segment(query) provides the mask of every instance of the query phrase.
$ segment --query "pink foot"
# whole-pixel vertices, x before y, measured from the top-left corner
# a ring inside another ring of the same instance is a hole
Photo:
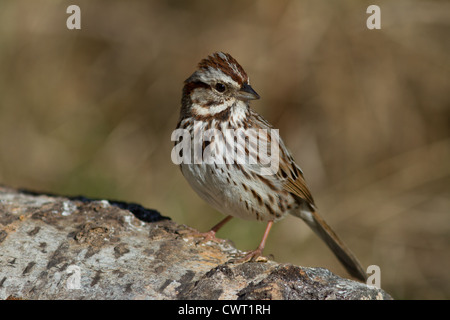
[[[250,261],[254,261],[259,260],[265,261],[269,260],[267,258],[262,256],[262,253],[263,249],[258,247],[256,250],[253,250],[246,253],[242,258],[234,259],[230,262],[237,263],[242,263]]]
[[[217,233],[213,230],[209,230],[211,231],[200,233],[202,232],[195,231],[191,233],[187,234],[190,236],[196,238],[204,238],[198,242],[201,244],[210,241],[217,243],[222,243],[226,241],[225,239],[221,239],[216,237],[215,234]]]

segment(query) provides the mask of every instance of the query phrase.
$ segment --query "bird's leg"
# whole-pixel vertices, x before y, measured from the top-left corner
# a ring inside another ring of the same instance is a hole
[[[218,230],[222,228],[232,217],[230,214],[214,226],[207,232],[202,233],[198,232],[191,234],[192,236],[197,237],[202,237],[203,239],[200,243],[205,243],[209,241],[220,242],[224,242],[225,240],[224,239],[220,239],[215,236]]]
[[[262,239],[261,242],[258,247],[254,250],[247,252],[245,256],[241,258],[235,260],[232,262],[239,263],[256,260],[258,257],[262,256],[262,253],[271,228],[273,224],[273,221],[269,221],[268,223]]]

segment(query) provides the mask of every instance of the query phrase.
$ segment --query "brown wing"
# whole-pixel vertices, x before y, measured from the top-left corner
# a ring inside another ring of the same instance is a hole
[[[278,140],[280,153],[279,166],[277,177],[281,182],[284,189],[308,203],[314,210],[315,208],[314,201],[304,179],[302,170],[297,166],[292,156],[284,144],[283,140],[278,135]],[[258,114],[251,109],[250,108],[251,115],[259,121],[255,121],[258,125],[254,128],[269,129],[273,129],[272,125],[266,121],[263,117]],[[271,135],[267,136],[268,141],[271,141]]]
[[[283,181],[283,185],[284,189],[295,195],[305,201],[315,209],[315,206],[313,198],[307,186],[301,169],[297,166],[289,152],[281,142],[280,145],[280,149],[282,154],[280,156],[280,167],[278,173],[279,178]]]

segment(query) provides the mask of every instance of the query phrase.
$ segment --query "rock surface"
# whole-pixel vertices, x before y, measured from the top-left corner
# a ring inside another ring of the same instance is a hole
[[[155,211],[133,204],[103,200],[91,200],[83,197],[71,198],[40,194],[0,187],[0,299],[392,299],[383,290],[357,282],[341,278],[322,268],[309,268],[277,263],[273,261],[240,263],[235,264],[227,262],[241,253],[228,242],[221,243],[209,242],[203,245],[192,234],[195,230],[174,222]]]

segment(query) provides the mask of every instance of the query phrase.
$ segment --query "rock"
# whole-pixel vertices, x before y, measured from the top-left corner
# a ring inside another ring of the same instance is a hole
[[[107,200],[93,200],[82,197],[70,198],[15,190],[0,186],[0,299],[255,299],[392,299],[383,290],[350,280],[341,278],[322,268],[310,268],[278,263],[272,261],[240,263],[233,264],[228,261],[243,253],[227,242],[222,243],[210,242],[202,245],[192,234],[195,230],[178,224],[154,210],[146,209],[139,205]]]

